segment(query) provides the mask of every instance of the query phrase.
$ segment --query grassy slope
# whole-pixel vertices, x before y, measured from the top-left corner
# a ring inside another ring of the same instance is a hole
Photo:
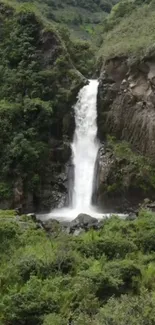
[[[130,54],[134,55],[135,54],[139,56],[143,55],[150,46],[152,46],[155,41],[155,3],[151,3],[147,5],[142,5],[133,10],[129,15],[125,15],[124,17],[119,19],[118,23],[115,25],[114,23],[114,28],[103,34],[103,43],[98,56],[102,56],[104,59],[113,56],[117,55]]]

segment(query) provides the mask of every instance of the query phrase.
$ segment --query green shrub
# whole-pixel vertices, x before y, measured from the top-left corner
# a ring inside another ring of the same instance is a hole
[[[45,317],[43,324],[44,325],[52,325],[50,324],[55,325],[66,325],[66,320],[64,320],[64,318],[56,314],[50,314],[46,316]]]
[[[96,323],[100,325],[104,324],[111,325],[128,325],[126,324],[135,325],[139,325],[144,324],[153,325],[154,323],[155,301],[155,299],[154,294],[151,294],[146,291],[144,291],[138,296],[130,296],[125,295],[118,299],[113,298],[109,300],[109,301],[105,307],[101,309],[101,310],[98,316],[97,315]]]
[[[138,1],[120,1],[113,9],[111,13],[103,22],[103,26],[102,45],[99,51],[99,62],[102,57],[102,62],[108,58],[111,57],[123,55],[139,58],[141,58],[147,53],[148,49],[153,48],[154,40],[154,30],[155,12],[154,3],[151,1],[146,1],[138,3]]]
[[[58,312],[59,308],[59,298],[56,293],[56,289],[51,286],[49,281],[44,282],[36,277],[31,277],[29,281],[19,290],[17,286],[14,290],[10,291],[8,295],[4,296],[2,303],[5,305],[4,312],[4,322],[8,322],[13,325],[17,324],[26,325],[28,321],[31,324],[41,324],[42,319],[42,315],[54,312]]]
[[[13,211],[0,211],[0,322],[4,325],[50,324],[50,322],[57,325],[69,322],[80,324],[100,325],[104,324],[123,325],[128,321],[131,325],[144,324],[154,325],[154,296],[155,292],[154,279],[155,260],[153,242],[153,238],[150,234],[154,228],[155,222],[154,213],[142,210],[137,218],[132,221],[121,219],[115,216],[104,221],[100,230],[91,230],[76,237],[64,233],[60,231],[58,235],[48,234],[42,229],[37,229],[36,225],[26,216],[17,217]]]

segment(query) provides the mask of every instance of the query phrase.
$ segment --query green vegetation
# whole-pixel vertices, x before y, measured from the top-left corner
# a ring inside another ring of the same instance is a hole
[[[36,189],[39,191],[41,182],[45,178],[45,174],[48,169],[51,149],[50,138],[55,137],[61,140],[64,135],[68,135],[69,131],[63,124],[64,118],[70,114],[71,108],[79,89],[84,82],[84,78],[80,74],[75,68],[65,46],[60,37],[52,25],[43,23],[40,16],[38,16],[34,13],[33,9],[26,5],[20,7],[15,5],[14,8],[0,0],[1,33],[0,36],[0,144],[1,148],[0,153],[0,200],[8,199],[13,200],[12,192],[16,181],[22,178],[22,186],[25,193],[29,191],[33,193]],[[76,52],[76,58],[78,66],[80,65]],[[86,70],[82,60],[82,70]]]
[[[103,43],[99,53],[99,57],[105,59],[113,56],[122,55],[130,55],[138,57],[143,57],[145,53],[147,53],[153,45],[155,40],[155,5],[154,0],[150,1],[140,1],[136,0],[132,1],[121,1],[115,6],[113,8],[110,14],[103,22]]]
[[[118,54],[138,54],[143,55],[147,48],[154,43],[155,36],[154,32],[155,10],[153,1],[122,1],[111,10],[116,1],[100,0],[78,1],[74,0],[18,1],[0,0],[0,140],[0,202],[7,202],[7,206],[13,206],[15,187],[25,197],[30,194],[36,202],[41,192],[43,183],[49,178],[52,184],[55,168],[61,175],[61,163],[58,158],[63,144],[72,138],[72,107],[79,89],[86,82],[83,76],[90,77],[95,64],[94,57],[95,50],[90,41],[74,40],[72,36],[79,35],[83,38],[96,38],[97,33],[102,27],[103,45],[100,51],[101,59]],[[68,235],[56,225],[51,232],[47,233],[27,216],[16,216],[13,211],[0,211],[0,325],[149,325],[155,325],[155,214],[148,211],[140,211],[136,220],[120,220],[117,216],[104,220],[99,230],[92,229],[77,236]],[[111,178],[106,188],[106,193],[111,194],[136,189],[152,196],[155,190],[155,167],[154,162],[132,151],[131,147],[124,141],[118,142],[113,138],[108,138],[108,145],[115,157],[115,164]],[[56,152],[57,145],[60,151]],[[105,19],[107,13],[111,14]]]
[[[75,39],[74,42],[70,35],[70,33],[68,29],[64,27],[59,27],[59,33],[64,42],[68,52],[69,53],[73,63],[77,69],[78,70],[85,76],[87,77],[92,76],[92,72],[94,71],[95,61],[95,47],[88,41],[86,41]]]
[[[141,211],[137,219],[133,221],[122,220],[115,216],[108,220],[103,221],[103,225],[99,231],[91,230],[77,237],[72,236],[59,231],[47,234],[28,218],[23,216],[17,219],[12,211],[0,211],[0,324],[21,325],[33,324],[52,325],[64,325],[72,323],[79,325],[101,325],[105,324],[109,325],[128,324],[132,325],[146,323],[150,325],[154,325],[155,297],[154,272],[155,268],[155,214],[147,211]]]
[[[93,39],[92,35],[93,36],[98,30],[99,25],[105,15],[106,15],[110,12],[114,4],[117,3],[117,0],[86,0],[88,1],[80,0],[32,0],[34,1],[26,0],[16,0],[20,3],[25,3],[32,4],[43,14],[46,19],[52,21],[59,29],[59,26],[67,26],[70,30],[73,38],[78,37],[76,38],[89,39],[89,38]]]

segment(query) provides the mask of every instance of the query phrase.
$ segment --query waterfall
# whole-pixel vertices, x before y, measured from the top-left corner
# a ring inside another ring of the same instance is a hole
[[[94,183],[95,165],[97,157],[98,150],[100,145],[97,139],[97,125],[96,121],[97,115],[97,104],[98,80],[90,80],[88,85],[84,86],[80,91],[78,97],[77,103],[74,107],[75,115],[75,124],[76,124],[73,142],[71,145],[72,151],[72,164],[74,167],[74,182],[72,181],[70,183],[70,187],[69,192],[72,192],[70,205],[68,208],[54,209],[51,213],[42,215],[38,215],[38,218],[42,220],[47,220],[51,218],[59,220],[65,220],[70,221],[77,217],[81,213],[86,213],[98,219],[102,219],[104,217],[110,217],[112,213],[107,214],[100,212],[92,206],[92,198]],[[118,215],[123,218],[127,215],[121,214]],[[71,173],[73,173],[73,168]],[[72,175],[71,178],[73,180]]]
[[[90,212],[91,208],[91,202],[92,198],[93,186],[94,171],[97,154],[99,148],[99,144],[97,140],[97,126],[96,122],[97,114],[97,110],[96,108],[97,102],[98,80],[90,80],[88,85],[84,86],[80,91],[78,96],[78,100],[74,108],[75,114],[75,122],[76,126],[75,130],[74,139],[72,145],[73,160],[74,170],[74,185],[72,197],[72,208],[79,212]]]
[[[40,216],[43,220],[52,218],[61,219],[71,220],[78,216],[81,213],[87,213],[95,217],[99,218],[103,217],[91,206],[92,199],[94,178],[95,164],[99,147],[99,143],[97,140],[97,126],[96,122],[97,114],[97,104],[98,80],[90,80],[88,85],[84,86],[80,91],[78,97],[77,103],[74,107],[75,115],[75,124],[76,124],[74,137],[73,142],[71,145],[72,151],[72,164],[74,167],[74,182],[71,180],[70,185],[69,193],[72,193],[71,198],[70,204],[68,208],[55,209],[50,213],[46,215]]]

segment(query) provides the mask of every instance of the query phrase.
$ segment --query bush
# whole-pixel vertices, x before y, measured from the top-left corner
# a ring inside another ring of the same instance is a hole
[[[113,217],[104,221],[101,229],[89,231],[76,237],[61,232],[56,236],[52,234],[46,234],[43,229],[37,229],[35,224],[26,216],[16,217],[12,211],[0,212],[0,284],[0,322],[4,325],[28,325],[47,325],[51,322],[56,325],[69,323],[98,325],[102,324],[117,325],[130,323],[131,325],[144,324],[154,325],[154,297],[155,291],[154,280],[155,260],[153,246],[148,239],[146,248],[144,237],[154,241],[149,232],[153,231],[155,222],[154,213],[142,210],[136,220],[130,221]]]
[[[49,281],[44,282],[36,277],[31,277],[29,281],[19,290],[17,287],[13,290],[9,292],[9,294],[5,296],[2,302],[5,305],[4,310],[4,322],[6,323],[8,322],[13,325],[17,324],[26,325],[28,321],[30,325],[37,325],[42,323],[42,315],[54,312],[58,312],[59,308],[59,298],[56,293],[56,288],[51,287]]]
[[[66,320],[64,320],[64,318],[56,314],[50,314],[46,316],[45,317],[43,324],[44,325],[66,325]]]
[[[119,299],[111,298],[107,304],[100,312],[98,316],[97,315],[96,323],[100,325],[104,324],[111,325],[129,325],[127,324],[134,325],[139,325],[143,324],[152,325],[154,324],[155,302],[155,300],[154,295],[150,295],[147,291],[143,291],[140,296],[129,296],[125,295],[123,296]]]

